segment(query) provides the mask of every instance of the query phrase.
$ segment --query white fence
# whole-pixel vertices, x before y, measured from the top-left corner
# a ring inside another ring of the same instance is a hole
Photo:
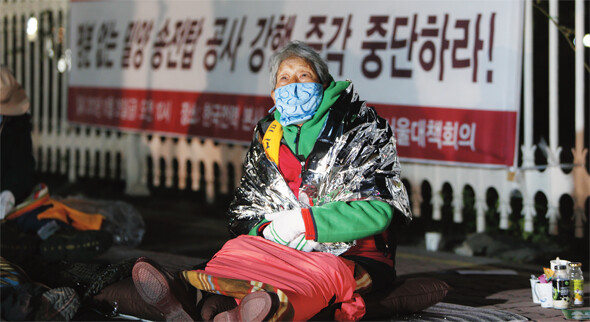
[[[557,235],[560,222],[572,220],[576,238],[581,238],[588,235],[588,202],[590,194],[590,178],[588,172],[587,138],[589,113],[585,81],[590,73],[584,65],[584,50],[580,40],[575,47],[575,62],[573,68],[559,59],[558,30],[547,14],[557,23],[559,15],[557,0],[549,1],[549,12],[545,15],[541,6],[534,8],[532,0],[526,0],[521,144],[519,167],[511,169],[484,169],[430,165],[402,162],[403,178],[408,184],[415,216],[420,217],[421,204],[432,203],[432,220],[442,220],[443,185],[451,186],[452,193],[453,222],[463,223],[464,189],[469,186],[474,195],[475,229],[479,233],[486,229],[486,213],[497,213],[499,229],[508,229],[516,211],[524,220],[523,231],[528,232],[538,231],[543,224],[550,234]],[[66,69],[69,62],[67,38],[69,2],[64,0],[5,1],[0,4],[0,63],[11,68],[30,96],[33,121],[33,140],[39,171],[67,175],[72,182],[81,177],[118,178],[126,181],[126,192],[130,194],[149,194],[148,186],[163,186],[178,189],[204,190],[210,203],[216,199],[214,185],[218,183],[222,194],[230,193],[228,187],[237,185],[241,174],[241,164],[246,148],[197,138],[169,137],[146,133],[123,133],[111,130],[71,124],[67,121],[67,95],[68,73],[59,71]],[[567,4],[575,7],[575,38],[581,40],[584,33],[584,0],[578,0]],[[548,43],[548,63],[536,61],[542,55],[534,51],[533,34],[533,18],[536,26],[548,26],[543,30],[534,30],[535,43]],[[33,16],[39,20],[36,39],[27,39],[27,21]],[[559,77],[560,73],[573,76],[574,80],[566,91],[559,85],[564,83]],[[511,207],[510,200],[515,196],[522,198],[522,210]],[[432,200],[424,200],[422,186],[428,184],[432,191]],[[497,199],[490,202],[487,198],[490,191],[496,191]],[[562,117],[564,110],[573,116],[575,127],[571,127],[572,117]],[[546,203],[546,210],[538,214],[539,203]],[[564,213],[563,203],[572,205]],[[543,144],[542,138],[548,139],[549,145]],[[541,84],[545,76],[549,80]]]

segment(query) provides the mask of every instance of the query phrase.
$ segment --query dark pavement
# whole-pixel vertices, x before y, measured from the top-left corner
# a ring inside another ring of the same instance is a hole
[[[213,255],[229,237],[226,227],[225,208],[230,200],[229,196],[220,197],[214,204],[207,204],[203,193],[151,187],[152,194],[148,197],[135,197],[124,195],[124,183],[92,179],[80,180],[74,184],[67,183],[64,178],[55,176],[44,176],[44,181],[49,185],[51,195],[64,197],[77,195],[97,199],[126,201],[135,206],[143,216],[146,224],[146,231],[142,244],[134,250],[120,250],[120,255],[130,251],[134,254],[142,254],[156,256],[169,262],[169,266],[181,268],[199,263]],[[461,256],[448,252],[427,252],[421,239],[413,239],[410,244],[403,244],[398,248],[397,261],[397,271],[399,276],[426,276],[435,277],[448,283],[452,288],[443,302],[469,306],[508,311],[519,314],[536,321],[561,321],[566,319],[560,310],[542,307],[532,302],[529,278],[531,274],[540,275],[542,271],[542,265],[529,263],[505,262],[494,258]],[[588,271],[589,263],[582,263],[585,274],[585,310],[589,310],[589,282]],[[547,258],[547,267],[551,258]]]

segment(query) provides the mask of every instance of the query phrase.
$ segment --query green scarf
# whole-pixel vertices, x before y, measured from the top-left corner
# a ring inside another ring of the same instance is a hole
[[[307,159],[315,144],[316,140],[324,126],[326,120],[328,116],[328,111],[340,96],[341,92],[349,86],[350,82],[346,81],[332,81],[324,91],[322,101],[317,111],[312,118],[301,125],[298,151],[296,150],[297,146],[296,142],[299,129],[298,125],[289,125],[283,128],[283,136],[288,146],[294,154],[302,155]],[[275,119],[280,119],[280,113],[277,109],[274,113]]]

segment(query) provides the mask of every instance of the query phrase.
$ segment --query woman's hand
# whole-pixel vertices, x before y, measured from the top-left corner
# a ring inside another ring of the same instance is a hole
[[[288,244],[287,246],[301,251],[307,252],[311,252],[315,250],[319,244],[319,243],[316,242],[312,240],[306,240],[305,238],[305,234],[301,234]]]
[[[298,237],[303,234],[304,239],[305,227],[300,207],[290,210],[277,212],[265,215],[265,218],[271,222],[263,231],[264,238],[271,240],[283,245],[288,245]]]

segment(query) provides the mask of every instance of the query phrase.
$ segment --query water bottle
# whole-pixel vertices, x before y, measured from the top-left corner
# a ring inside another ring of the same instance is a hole
[[[577,307],[582,307],[584,303],[583,292],[584,277],[581,268],[582,264],[579,262],[573,262],[569,264],[570,294],[570,302],[572,306]]]

